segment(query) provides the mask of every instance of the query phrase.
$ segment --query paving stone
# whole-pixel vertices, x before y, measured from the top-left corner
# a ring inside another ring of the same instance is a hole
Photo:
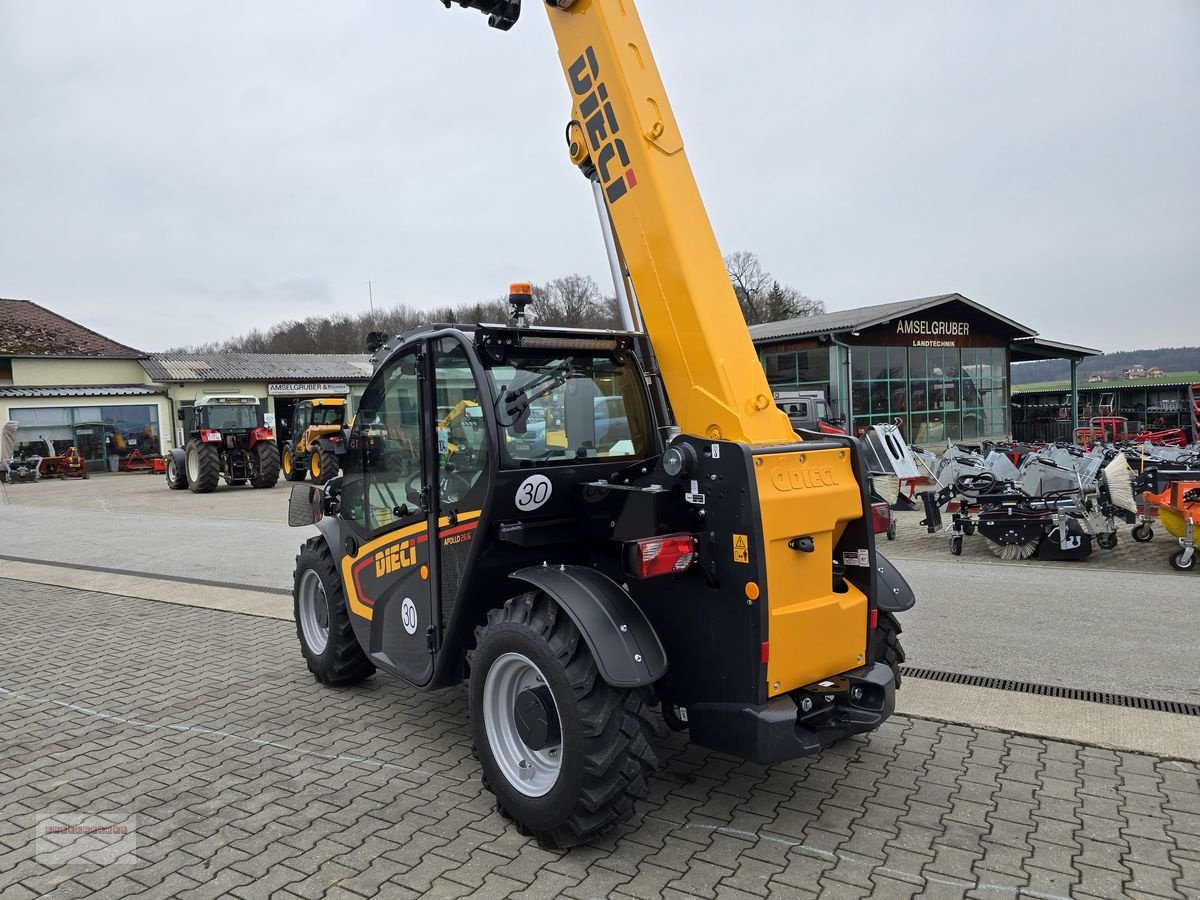
[[[659,745],[666,765],[631,821],[591,845],[564,852],[540,849],[495,812],[494,798],[479,784],[462,689],[421,694],[381,675],[355,688],[331,691],[315,683],[297,660],[292,624],[5,581],[0,604],[17,604],[27,640],[0,634],[0,644],[29,701],[0,693],[0,730],[14,736],[0,764],[7,802],[0,823],[0,887],[5,899],[107,897],[124,895],[259,898],[468,896],[681,898],[930,897],[1081,896],[1200,896],[1200,769],[1191,764],[902,717],[812,758],[763,768],[699,748],[674,734]],[[115,872],[50,870],[36,862],[30,846],[33,813],[53,806],[63,811],[134,809],[141,815],[139,866]],[[112,655],[94,621],[119,622],[128,652]],[[49,701],[59,699],[86,708],[67,711]],[[212,662],[197,672],[196,653]]]

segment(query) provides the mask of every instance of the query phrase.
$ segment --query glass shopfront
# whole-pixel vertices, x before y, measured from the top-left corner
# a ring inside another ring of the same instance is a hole
[[[18,423],[17,445],[31,453],[59,456],[74,446],[92,469],[110,468],[138,449],[147,458],[161,454],[158,408],[156,404],[138,404],[10,409],[10,417]]]
[[[909,442],[924,444],[1006,437],[1008,430],[1008,383],[1007,354],[1005,348],[909,347],[855,347],[850,351],[854,433],[859,434],[872,424],[887,423],[897,425]]]

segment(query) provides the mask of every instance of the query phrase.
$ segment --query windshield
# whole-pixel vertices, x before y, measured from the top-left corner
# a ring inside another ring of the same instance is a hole
[[[505,456],[512,461],[539,461],[552,462],[649,456],[652,452],[651,428],[644,391],[636,366],[631,361],[587,354],[513,357],[490,369],[496,414],[503,438]]]
[[[259,427],[260,407],[256,404],[232,404],[228,405],[214,405],[199,407],[204,411],[200,427],[205,427],[216,430],[230,430],[251,429]]]
[[[312,411],[312,425],[320,426],[341,425],[343,416],[344,406],[323,406],[321,407],[314,407]]]

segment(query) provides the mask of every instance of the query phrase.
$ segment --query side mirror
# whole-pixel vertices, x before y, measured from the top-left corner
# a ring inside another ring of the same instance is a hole
[[[292,527],[302,527],[314,524],[323,517],[322,501],[322,490],[311,485],[301,484],[296,484],[292,486],[288,506],[288,525]]]

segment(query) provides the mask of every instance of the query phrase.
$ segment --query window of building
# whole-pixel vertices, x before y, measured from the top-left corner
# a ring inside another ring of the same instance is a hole
[[[17,443],[40,455],[61,455],[72,447],[77,448],[84,460],[97,468],[110,464],[110,460],[119,460],[139,450],[146,456],[158,455],[161,451],[157,404],[74,407],[10,408],[10,418],[18,422]]]
[[[0,385],[9,385],[13,384],[13,375],[12,362],[11,358],[0,357]]]
[[[872,424],[887,423],[898,425],[908,440],[920,444],[1004,437],[1008,430],[1007,356],[1004,348],[944,348],[854,347],[851,353],[851,374],[853,383],[854,431],[860,433]]]

